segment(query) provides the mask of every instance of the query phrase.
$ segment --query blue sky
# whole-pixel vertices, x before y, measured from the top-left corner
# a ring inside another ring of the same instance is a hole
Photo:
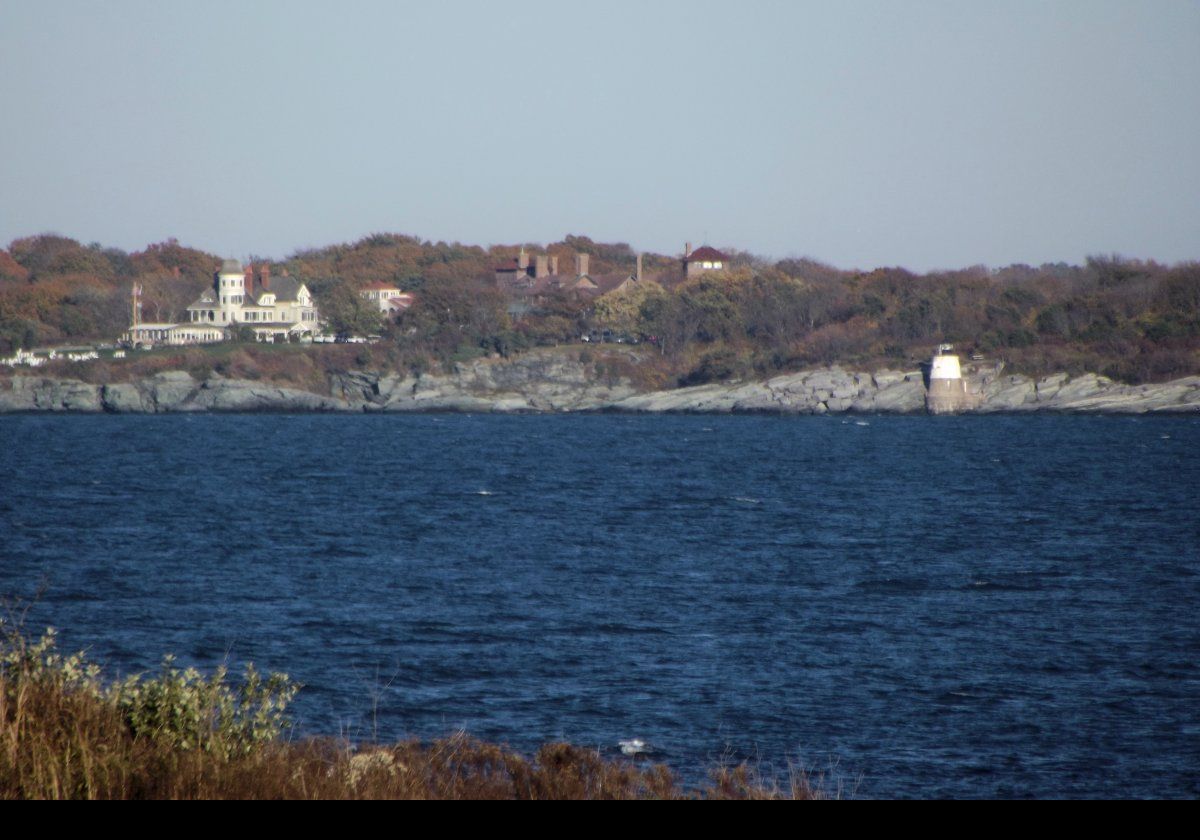
[[[1200,4],[1194,0],[947,2],[568,2],[124,2],[4,2],[0,7],[0,242],[47,231],[133,250],[169,237],[224,255],[275,257],[384,230],[477,244],[554,241],[571,232],[673,254],[687,241],[735,247],[774,257],[809,255],[845,268],[903,265],[913,269],[1081,260],[1090,253],[1115,253],[1170,262],[1200,258]]]

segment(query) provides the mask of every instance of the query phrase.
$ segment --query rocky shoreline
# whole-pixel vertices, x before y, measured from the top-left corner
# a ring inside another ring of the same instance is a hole
[[[327,395],[263,382],[212,376],[198,380],[186,371],[166,371],[135,382],[99,385],[77,380],[18,375],[0,383],[0,413],[45,412],[103,413],[264,412],[486,412],[513,413],[570,412],[821,414],[843,412],[913,414],[925,413],[925,385],[921,370],[858,372],[835,366],[782,375],[763,381],[717,383],[659,391],[639,391],[627,378],[602,375],[592,365],[561,354],[544,353],[503,360],[479,360],[442,375],[403,375],[352,371],[330,374]],[[1149,385],[1125,385],[1091,373],[1074,377],[1058,374],[1035,380],[1021,375],[1002,376],[996,367],[967,376],[966,388],[973,395],[972,406],[962,413],[1055,412],[1134,414],[1200,412],[1200,375]]]

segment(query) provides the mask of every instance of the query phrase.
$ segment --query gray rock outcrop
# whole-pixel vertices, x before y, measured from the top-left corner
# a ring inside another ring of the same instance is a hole
[[[41,377],[31,377],[15,376],[9,388],[0,387],[0,412],[39,411],[98,412],[103,411],[99,387],[75,380],[59,380]]]
[[[874,374],[849,372],[836,367],[784,375],[761,382],[704,385],[672,390],[639,394],[616,403],[610,407],[616,410],[644,412],[759,413],[823,414],[850,411],[866,413],[882,412],[905,413],[922,411],[924,406],[924,389],[920,373],[884,370]]]
[[[450,411],[545,412],[602,410],[636,393],[628,379],[599,372],[592,363],[584,362],[563,353],[535,352],[509,360],[479,360],[460,366],[449,374],[404,376],[358,372],[336,374],[332,377],[331,392],[349,403],[360,402],[366,410],[387,411]]]
[[[8,389],[0,383],[0,413],[51,411],[59,412],[166,413],[197,411],[322,411],[359,410],[359,406],[348,406],[341,401],[300,390],[273,386],[268,383],[213,377],[199,382],[183,371],[168,371],[131,383],[96,385],[78,381],[33,377],[14,376]]]
[[[981,413],[1042,411],[1106,413],[1200,412],[1200,376],[1184,378],[1165,383],[1138,385],[1125,385],[1095,374],[1088,373],[1072,378],[1064,374],[1056,374],[1037,380],[1017,375],[999,378],[985,386],[981,391],[982,403],[973,411]]]
[[[618,411],[644,413],[924,413],[926,388],[920,371],[879,370],[873,373],[850,371],[837,366],[781,375],[764,381],[716,383],[658,391],[640,391],[620,372],[620,356],[594,363],[564,351],[538,351],[508,360],[476,360],[446,374],[427,375],[354,371],[331,374],[329,396],[267,383],[214,376],[199,381],[186,371],[167,371],[130,383],[96,385],[74,380],[18,375],[0,383],[0,412],[170,413],[196,411],[404,412],[421,411],[499,412]],[[965,383],[973,399],[967,413],[1026,412],[1046,411],[1104,413],[1200,412],[1200,375],[1154,385],[1124,385],[1094,374],[1071,377],[1061,373],[1039,379],[1005,374],[997,366],[974,372]],[[636,365],[636,353],[630,351],[625,361]]]

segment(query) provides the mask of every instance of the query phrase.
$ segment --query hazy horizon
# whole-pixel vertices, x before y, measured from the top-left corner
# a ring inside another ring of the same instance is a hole
[[[774,258],[808,257],[845,269],[900,265],[914,271],[1082,261],[1092,253],[1176,263],[1200,257],[1200,4],[1184,0],[1035,2],[1023,0],[980,6],[943,2],[753,3],[617,3],[600,11],[551,3],[477,4],[215,2],[192,8],[142,2],[40,4],[11,0],[0,9],[0,114],[0,244],[45,231],[133,251],[170,238],[214,254],[275,259],[384,231],[477,245],[558,241],[570,233],[669,255],[705,242]]]

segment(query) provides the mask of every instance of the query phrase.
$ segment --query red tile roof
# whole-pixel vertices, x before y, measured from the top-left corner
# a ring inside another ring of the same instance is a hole
[[[684,258],[686,262],[703,261],[728,261],[730,258],[725,254],[709,246],[702,246]]]

